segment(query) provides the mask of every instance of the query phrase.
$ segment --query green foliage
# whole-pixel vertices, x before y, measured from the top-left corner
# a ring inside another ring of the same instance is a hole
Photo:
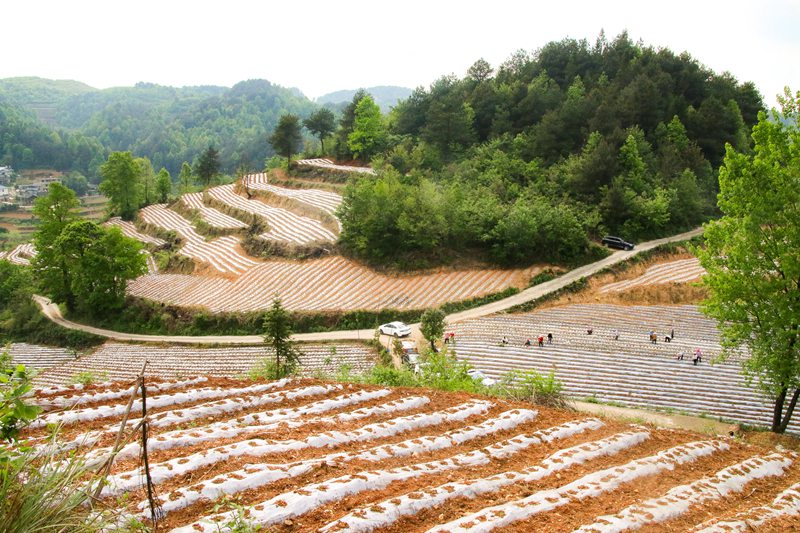
[[[108,159],[102,166],[100,170],[104,179],[100,185],[100,191],[109,198],[109,208],[111,212],[120,216],[126,220],[132,220],[140,206],[142,195],[142,189],[141,176],[142,168],[135,160],[130,152],[115,152],[109,155]]]
[[[220,172],[219,152],[212,146],[209,146],[203,153],[194,168],[195,171],[202,184],[207,187]]]
[[[555,376],[555,370],[551,370],[546,376],[534,370],[522,370],[514,369],[505,374],[492,388],[499,395],[516,400],[529,401],[536,404],[559,408],[567,407],[566,400],[562,393],[563,385]]]
[[[184,161],[181,166],[179,177],[179,184],[181,193],[190,192],[194,179],[192,173],[192,169],[188,162]]]
[[[386,131],[380,109],[370,95],[366,95],[357,104],[354,111],[353,129],[347,136],[347,146],[356,158],[367,160],[383,148],[386,140]]]
[[[436,349],[435,342],[443,337],[445,328],[445,313],[440,309],[427,309],[422,315],[421,319],[420,330],[426,340],[430,342],[432,351]]]
[[[291,156],[299,150],[300,143],[302,139],[300,125],[300,121],[298,116],[291,114],[282,115],[269,140],[269,142],[276,151],[287,159],[287,169],[291,169]]]
[[[19,533],[58,532],[94,533],[110,526],[106,515],[90,505],[90,495],[100,481],[84,460],[74,455],[69,455],[51,451],[58,448],[54,435],[51,440],[35,447],[19,446],[13,451],[8,447],[0,446],[0,459],[2,466],[0,473],[0,530]]]
[[[156,177],[156,189],[159,203],[166,203],[172,191],[172,180],[168,171],[163,166]]]
[[[248,378],[254,381],[263,380],[276,380],[286,377],[295,373],[296,368],[290,368],[287,366],[280,367],[274,359],[265,358],[258,361],[248,372]]]
[[[738,153],[733,146],[728,146],[720,176],[719,208],[724,213],[722,218],[707,225],[705,229],[705,249],[697,247],[696,252],[707,273],[703,281],[710,291],[710,298],[701,306],[704,312],[717,320],[726,357],[744,344],[751,354],[744,364],[746,375],[756,380],[762,391],[775,402],[772,431],[785,432],[800,392],[800,269],[800,219],[797,215],[800,203],[800,128],[797,121],[800,116],[800,92],[793,96],[787,89],[780,114],[772,121],[762,112],[752,134],[755,145],[753,153]],[[791,399],[784,412],[784,403],[790,393]]]
[[[85,176],[77,171],[72,171],[62,178],[63,185],[75,192],[76,196],[83,196],[87,194],[89,182]]]
[[[291,338],[293,331],[292,319],[288,312],[282,306],[280,300],[277,296],[273,301],[272,308],[264,315],[264,341],[274,350],[274,373],[277,378],[293,374],[299,364],[300,354]]]
[[[91,221],[76,221],[66,225],[44,254],[40,253],[33,262],[33,267],[44,291],[60,302],[66,303],[68,310],[89,316],[102,316],[123,306],[127,282],[146,272],[146,259],[140,252],[142,247],[140,243],[123,235],[117,227],[105,228]]]
[[[3,351],[0,355],[0,441],[16,441],[19,431],[33,421],[41,411],[40,407],[26,403],[24,399],[31,389],[30,376],[24,365],[13,365],[7,352]],[[7,459],[0,451],[0,461]]]
[[[303,125],[313,134],[319,138],[321,146],[321,152],[325,154],[324,139],[335,131],[336,127],[335,118],[333,112],[326,108],[320,108],[303,121]]]
[[[90,371],[82,371],[71,376],[70,381],[71,384],[80,384],[85,386],[99,383],[108,380],[108,375],[105,373],[98,373]]]

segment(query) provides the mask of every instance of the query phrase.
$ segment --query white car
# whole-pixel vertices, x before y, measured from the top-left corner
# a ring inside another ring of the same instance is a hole
[[[474,380],[479,382],[483,385],[488,387],[494,385],[497,381],[484,375],[480,370],[476,369],[469,369],[467,372],[470,377]]]
[[[397,337],[402,337],[410,335],[411,331],[411,328],[403,322],[396,321],[385,324],[379,326],[379,330],[381,334],[394,336]]]

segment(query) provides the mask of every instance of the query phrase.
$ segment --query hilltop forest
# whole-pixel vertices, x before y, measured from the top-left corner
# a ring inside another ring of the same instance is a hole
[[[728,143],[738,150],[749,150],[749,133],[764,102],[752,82],[739,83],[730,73],[716,73],[687,55],[634,43],[624,33],[609,41],[602,33],[595,43],[571,39],[549,43],[533,53],[519,51],[497,67],[478,59],[463,77],[443,76],[427,87],[419,87],[386,114],[365,91],[358,91],[346,106],[327,104],[335,113],[334,127],[324,133],[326,153],[321,155],[318,132],[306,132],[298,149],[312,155],[373,164],[379,176],[355,176],[348,183],[340,216],[343,227],[340,243],[344,252],[376,264],[412,267],[447,262],[461,256],[506,265],[537,261],[576,262],[593,253],[589,239],[609,231],[636,240],[690,228],[716,215],[717,171]],[[19,78],[0,81],[0,163],[17,167],[46,166],[94,175],[112,151],[130,151],[177,176],[184,161],[195,164],[210,145],[218,151],[221,171],[231,173],[241,168],[261,170],[275,151],[267,140],[284,114],[297,115],[299,124],[320,108],[299,92],[259,80],[244,81],[232,87],[166,87],[148,84],[99,91],[78,83]]]

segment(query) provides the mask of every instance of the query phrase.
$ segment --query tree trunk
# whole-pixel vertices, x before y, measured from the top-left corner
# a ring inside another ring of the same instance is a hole
[[[321,145],[322,154],[323,156],[325,155],[324,144],[324,140],[323,136],[320,137]]]
[[[794,409],[800,396],[800,388],[796,388],[794,392],[780,426],[778,433],[784,433],[786,430],[793,414]]]
[[[433,339],[430,340],[431,346],[431,350],[434,352],[438,351],[436,349],[435,343]]]
[[[783,408],[785,401],[788,388],[784,386],[781,389],[781,391],[775,400],[773,416],[773,420],[771,430],[776,433],[780,433],[780,430],[782,418]]]

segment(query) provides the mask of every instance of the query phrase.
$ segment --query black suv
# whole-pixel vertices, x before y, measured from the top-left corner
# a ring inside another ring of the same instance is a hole
[[[602,240],[603,244],[611,248],[614,248],[622,250],[634,250],[634,244],[628,242],[619,237],[615,236],[605,236]]]

